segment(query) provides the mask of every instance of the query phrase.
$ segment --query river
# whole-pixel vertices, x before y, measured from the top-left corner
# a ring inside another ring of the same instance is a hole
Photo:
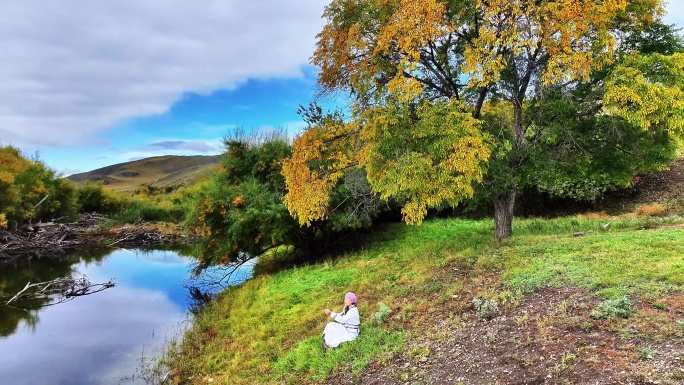
[[[21,305],[33,309],[26,310],[0,305],[0,385],[56,385],[145,384],[149,369],[170,339],[179,337],[189,324],[191,317],[189,310],[193,303],[186,284],[192,259],[173,251],[145,251],[120,249],[107,254],[75,255],[65,261],[35,260],[30,264],[0,267],[0,294],[6,296],[19,291],[29,282],[47,281],[60,277],[85,276],[93,283],[103,283],[113,279],[116,286],[100,292],[49,306],[48,300]],[[251,275],[251,265],[244,265],[230,284],[240,283]]]

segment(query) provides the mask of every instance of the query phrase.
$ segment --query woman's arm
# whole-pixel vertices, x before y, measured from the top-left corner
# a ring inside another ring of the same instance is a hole
[[[353,325],[355,326],[359,324],[360,320],[358,310],[355,306],[354,308],[349,309],[346,314],[331,312],[331,316],[335,321],[340,323]]]

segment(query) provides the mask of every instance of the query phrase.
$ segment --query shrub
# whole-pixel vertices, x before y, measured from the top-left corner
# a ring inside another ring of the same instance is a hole
[[[163,205],[140,199],[133,199],[124,211],[117,214],[113,218],[115,222],[122,223],[134,223],[137,221],[177,221],[182,220],[183,212],[172,207],[163,207]]]
[[[16,225],[33,220],[51,220],[57,217],[72,217],[76,212],[75,188],[72,183],[60,177],[35,156],[31,157],[25,157],[20,150],[11,146],[0,146],[0,212],[4,214],[4,222],[12,222]]]
[[[162,209],[161,210],[153,204],[139,200],[133,200],[124,211],[114,216],[115,221],[123,223],[133,223],[137,221],[153,221],[162,220],[164,214]]]
[[[302,226],[291,216],[283,201],[286,192],[284,178],[281,173],[283,160],[291,155],[291,148],[285,137],[276,135],[262,140],[249,140],[237,134],[224,140],[225,149],[220,170],[213,175],[210,181],[185,193],[187,209],[184,224],[194,232],[205,236],[195,246],[195,254],[201,257],[200,269],[215,264],[239,260],[242,256],[257,257],[278,248],[277,260],[269,257],[261,264],[260,269],[267,270],[271,267],[268,262],[285,262],[312,259],[321,255],[336,239],[356,229],[371,226],[371,221],[380,211],[377,196],[371,193],[364,172],[348,172],[341,182],[330,192],[330,201],[337,210],[324,220],[316,221],[309,226]],[[292,255],[283,255],[284,251]]]
[[[80,207],[81,212],[95,212],[107,215],[111,215],[120,213],[127,209],[131,199],[118,192],[104,190],[100,183],[87,183],[77,188],[77,201]]]
[[[377,305],[379,305],[379,310],[372,315],[370,320],[371,324],[378,325],[384,324],[388,317],[391,313],[391,309],[383,303],[381,302]]]
[[[603,302],[594,310],[590,314],[593,319],[613,319],[617,317],[624,318],[629,318],[634,312],[631,303],[628,298],[624,297],[616,299],[610,299]]]
[[[480,318],[489,320],[494,318],[500,314],[501,312],[498,305],[496,301],[490,300],[482,300],[478,298],[473,298],[472,303],[477,315]]]

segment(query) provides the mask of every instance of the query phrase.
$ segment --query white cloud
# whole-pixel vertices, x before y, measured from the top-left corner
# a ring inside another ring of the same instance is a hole
[[[182,144],[170,149],[169,146],[161,145],[154,143],[150,145],[140,147],[123,149],[118,152],[113,153],[105,164],[113,164],[127,162],[156,156],[175,155],[216,155],[221,153],[223,149],[223,144],[221,139],[214,140],[192,141],[185,141],[179,140],[176,142],[183,142]],[[159,143],[170,143],[175,141],[173,140],[169,141],[164,141]],[[210,148],[214,151],[206,151],[206,148]],[[201,146],[200,150],[197,149]]]
[[[666,23],[671,24],[676,24],[680,27],[684,27],[684,2],[681,0],[666,0],[666,14],[664,19]]]
[[[207,0],[200,2],[185,0],[119,0],[110,2],[86,0],[5,0],[0,3],[0,44],[2,51],[0,62],[0,141],[4,144],[33,147],[90,144],[96,143],[97,133],[127,118],[164,113],[185,92],[210,92],[217,89],[231,89],[250,78],[289,77],[301,76],[301,67],[306,64],[314,48],[315,36],[320,30],[323,22],[320,17],[327,0]]]
[[[164,113],[185,92],[210,92],[218,89],[233,88],[250,78],[288,77],[301,76],[301,66],[306,64],[314,48],[315,35],[320,31],[323,22],[320,17],[327,0],[207,0],[200,2],[185,0],[122,0],[112,1],[74,0],[2,0],[0,4],[0,45],[2,52],[0,63],[0,143],[29,148],[100,143],[98,133],[128,118]],[[669,0],[666,21],[684,26],[684,1]]]
[[[185,140],[167,140],[149,144],[145,146],[137,148],[141,151],[150,150],[154,151],[175,150],[186,150],[201,153],[211,153],[215,154],[220,152],[220,149],[204,141],[194,140],[189,141]]]

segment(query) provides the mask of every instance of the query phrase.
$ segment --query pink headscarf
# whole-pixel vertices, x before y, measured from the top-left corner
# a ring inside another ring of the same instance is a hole
[[[352,292],[347,292],[345,296],[345,299],[347,299],[351,301],[351,303],[356,304],[357,300],[357,299],[356,295]]]

